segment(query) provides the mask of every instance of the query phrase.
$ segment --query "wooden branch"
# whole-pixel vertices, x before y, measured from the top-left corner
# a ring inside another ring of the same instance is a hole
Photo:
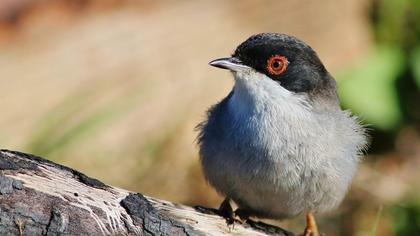
[[[202,207],[194,208],[149,197],[107,185],[70,168],[62,166],[36,156],[13,151],[0,150],[0,235],[220,235],[224,234],[245,235],[293,235],[293,234],[277,227],[258,222],[250,221],[243,224],[235,224],[233,228],[227,226],[225,220],[216,214],[214,209],[207,209]]]

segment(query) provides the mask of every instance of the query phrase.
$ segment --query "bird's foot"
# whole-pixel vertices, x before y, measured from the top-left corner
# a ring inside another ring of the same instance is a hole
[[[240,209],[235,210],[234,215],[235,221],[236,221],[242,224],[246,222],[249,219],[250,215],[248,212],[249,211],[244,210],[239,208]]]
[[[250,216],[248,212],[244,210],[240,209],[238,209],[234,211],[233,210],[230,204],[230,199],[226,198],[221,204],[218,210],[219,215],[220,215],[226,219],[226,222],[229,227],[229,228],[233,229],[235,223],[239,223],[242,224],[246,222]]]
[[[235,215],[233,210],[230,204],[230,199],[228,198],[226,198],[221,204],[218,210],[219,215],[226,219],[226,222],[228,226],[233,225],[235,221]]]
[[[306,216],[306,221],[307,225],[304,231],[300,236],[324,236],[324,234],[320,234],[317,227],[315,219],[312,213],[307,213]]]

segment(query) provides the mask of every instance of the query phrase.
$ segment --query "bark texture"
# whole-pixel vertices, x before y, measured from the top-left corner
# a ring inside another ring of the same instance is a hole
[[[194,208],[149,197],[107,185],[98,180],[89,177],[75,170],[69,168],[32,155],[13,151],[0,150],[0,235],[225,235],[293,235],[292,233],[277,227],[258,222],[250,221],[243,224],[236,224],[233,228],[227,226],[225,220],[216,214],[217,210],[200,207]]]

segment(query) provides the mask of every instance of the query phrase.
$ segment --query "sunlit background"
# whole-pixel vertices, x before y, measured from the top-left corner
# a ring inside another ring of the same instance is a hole
[[[1,147],[36,154],[79,170],[112,185],[153,196],[190,205],[201,205],[217,207],[222,198],[204,182],[199,165],[194,128],[204,117],[205,109],[229,93],[233,82],[228,72],[212,68],[206,64],[212,59],[230,55],[237,45],[251,35],[260,32],[282,32],[297,36],[312,46],[337,80],[343,106],[360,115],[371,130],[372,146],[360,169],[345,202],[336,211],[318,218],[321,230],[328,235],[420,235],[420,10],[420,0],[327,0],[322,2],[309,0],[257,1],[208,1],[52,0],[0,0],[0,141]],[[274,223],[298,233],[303,230],[303,216],[292,220]]]

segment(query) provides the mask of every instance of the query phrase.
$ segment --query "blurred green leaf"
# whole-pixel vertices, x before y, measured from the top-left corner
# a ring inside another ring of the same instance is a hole
[[[365,122],[373,125],[378,128],[385,130],[390,130],[397,127],[402,120],[402,114],[399,105],[397,91],[395,86],[395,82],[398,76],[404,68],[404,58],[402,50],[398,47],[394,46],[385,46],[383,45],[378,47],[365,58],[361,60],[355,68],[339,76],[339,92],[342,104],[346,107],[351,109],[354,113],[359,114]]]
[[[420,47],[417,47],[411,52],[410,63],[413,70],[414,78],[415,76],[415,81],[419,89],[420,89]]]
[[[380,41],[390,43],[403,44],[404,31],[404,27],[406,9],[410,6],[409,3],[410,0],[387,0],[385,1],[381,1],[381,6],[378,13],[379,15],[379,19],[376,23],[377,36]]]
[[[394,224],[395,236],[419,235],[420,229],[420,206],[417,204],[409,204],[405,206],[396,205],[392,209],[392,213]]]

